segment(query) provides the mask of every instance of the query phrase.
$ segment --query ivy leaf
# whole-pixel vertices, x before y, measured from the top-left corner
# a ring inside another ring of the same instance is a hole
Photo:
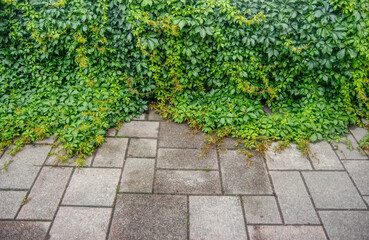
[[[350,55],[352,58],[356,58],[357,56],[357,52],[356,51],[352,49],[348,49],[348,51]]]
[[[346,49],[341,49],[343,50],[340,50],[337,54],[338,59],[343,59],[345,55]]]
[[[204,28],[201,28],[200,30],[200,34],[202,38],[205,38],[206,34],[206,32]]]
[[[148,5],[152,6],[152,0],[143,0],[141,4],[142,7],[144,7]]]
[[[186,21],[185,20],[181,20],[179,23],[179,26],[182,31],[183,26],[184,27],[186,23]]]

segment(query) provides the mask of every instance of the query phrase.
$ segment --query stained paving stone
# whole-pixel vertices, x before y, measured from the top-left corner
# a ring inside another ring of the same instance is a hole
[[[8,166],[8,171],[0,171],[0,188],[25,189],[29,189],[37,175],[42,165],[45,161],[48,154],[51,149],[51,146],[45,145],[27,145],[12,158],[8,153],[8,150],[0,159],[0,166],[2,166],[11,159],[14,161]]]
[[[361,159],[368,159],[368,155],[367,157],[364,153],[362,153],[357,149],[359,149],[359,145],[358,144],[351,134],[350,133],[347,137],[348,140],[350,141],[353,148],[352,150],[349,149],[345,139],[342,139],[345,141],[336,143],[336,142],[332,144],[336,151],[340,159],[346,159],[350,160]]]
[[[247,222],[249,224],[282,224],[282,222],[276,201],[275,196],[244,196],[242,198],[244,206]]]
[[[312,152],[312,156],[311,157],[312,163],[315,169],[322,170],[342,170],[344,169],[336,154],[329,143],[327,142],[317,142],[319,143],[314,143],[310,144],[310,148]]]
[[[298,240],[323,240],[327,239],[324,232],[323,228],[320,226],[248,226],[249,236],[250,234],[250,240]]]
[[[190,239],[195,240],[200,239],[205,240],[209,239],[210,240],[215,239],[219,240],[238,239],[247,239],[242,210],[241,203],[238,197],[226,196],[190,196],[189,199],[190,227]]]
[[[60,207],[53,224],[49,234],[51,239],[60,239],[77,240],[81,239],[88,240],[93,240],[106,239],[106,235],[108,231],[108,227],[112,209],[110,208],[103,208],[81,207]]]
[[[16,219],[29,219],[48,220],[52,220],[58,207],[59,203],[72,171],[72,168],[64,168],[44,167],[41,171],[28,197],[28,200],[23,206]]]
[[[106,136],[113,137],[111,136],[116,136],[117,132],[117,130],[115,128],[111,128],[110,130],[109,128],[106,134]]]
[[[337,209],[359,209],[366,208],[365,204],[362,199],[346,172],[304,172],[303,175],[312,197],[315,204],[316,208]]]
[[[129,123],[126,123],[122,126],[118,132],[117,136],[136,137],[149,137],[156,138],[158,137],[159,123],[160,122],[142,121],[133,121]]]
[[[369,161],[343,161],[344,164],[350,176],[351,176],[362,195],[369,195]]]
[[[263,159],[254,155],[251,159],[253,163],[249,164],[244,155],[236,150],[227,150],[229,151],[219,153],[224,192],[227,194],[271,194],[272,190],[265,164]]]
[[[33,143],[40,144],[53,144],[55,142],[56,138],[56,136],[52,135],[52,136],[45,138],[42,140],[37,140]]]
[[[312,168],[309,161],[306,157],[303,156],[301,151],[297,149],[297,145],[293,144],[285,149],[279,152],[275,152],[273,149],[279,145],[277,143],[273,143],[271,146],[270,150],[266,153],[266,157],[268,168],[271,170],[308,170],[312,169]]]
[[[155,193],[173,193],[196,194],[220,194],[221,192],[219,173],[214,171],[204,172],[206,171],[190,171],[168,170],[158,170],[156,173],[155,183],[154,190]]]
[[[121,170],[119,169],[86,168],[88,169],[78,169],[74,172],[70,183],[66,191],[62,204],[67,205],[77,205],[100,206],[112,206],[115,196],[117,186],[119,181]]]
[[[218,169],[217,154],[215,149],[211,149],[204,157],[202,149],[167,149],[159,148],[158,152],[157,163],[157,168],[181,169],[205,169],[207,168],[212,169]]]
[[[128,157],[154,157],[156,156],[157,140],[155,139],[131,139],[128,150]]]
[[[64,150],[60,150],[60,148],[56,148],[51,151],[52,155],[48,157],[45,163],[45,165],[54,166],[59,166],[63,167],[68,166],[76,166],[76,161],[77,157],[75,156],[71,158],[69,158],[62,162],[60,160],[60,156],[66,155]],[[85,164],[86,166],[90,166],[93,158],[93,155],[88,155],[85,160]]]
[[[0,221],[0,239],[5,240],[20,240],[24,239],[41,240],[45,239],[48,229],[50,225],[50,222],[42,222],[32,221],[34,222],[26,221]]]
[[[332,240],[340,240],[355,239],[359,240],[369,239],[369,211],[318,211],[328,236]]]
[[[270,173],[272,177],[272,179],[274,186],[280,205],[284,220],[286,224],[319,224],[319,221],[307,191],[305,188],[303,181],[299,173],[291,171],[287,172],[283,171],[283,172],[274,171]]]
[[[128,158],[125,163],[119,192],[133,192],[150,193],[152,192],[154,173],[155,163],[155,159],[135,158]]]
[[[163,119],[159,114],[155,113],[155,110],[150,110],[148,114],[148,120],[152,120],[156,121],[163,120]]]
[[[206,137],[201,132],[196,134],[191,130],[187,124],[179,124],[172,122],[160,122],[159,143],[159,147],[178,148],[195,148],[200,149],[201,145]]]
[[[113,217],[111,229],[109,235],[109,239],[113,240],[118,239],[130,239],[177,240],[183,240],[187,239],[187,201],[186,196],[162,195],[144,195],[136,194],[132,195],[124,194],[122,195],[118,195],[115,210]]]
[[[0,219],[14,219],[14,218],[22,203],[27,193],[27,191],[0,191]]]
[[[127,147],[128,142],[128,138],[107,138],[107,142],[103,143],[99,148],[95,157],[93,164],[93,166],[112,167],[122,167]]]

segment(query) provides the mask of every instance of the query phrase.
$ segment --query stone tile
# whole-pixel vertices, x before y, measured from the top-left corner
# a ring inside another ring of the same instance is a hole
[[[366,135],[368,135],[368,130],[364,129],[366,128],[361,128],[357,126],[350,126],[349,129],[352,134],[358,142],[361,140],[363,140]]]
[[[183,240],[187,239],[187,203],[186,196],[162,195],[142,195],[138,194],[130,195],[124,194],[122,195],[118,195],[115,210],[109,235],[109,239],[113,240],[118,239],[134,239],[173,240]]]
[[[318,211],[321,219],[329,238],[333,240],[338,240],[355,239],[359,240],[369,239],[369,211]]]
[[[351,176],[362,195],[369,195],[369,161],[343,161],[344,164],[350,176]]]
[[[339,209],[343,209],[350,208],[357,209],[366,208],[366,207],[362,199],[346,172],[304,172],[303,175],[312,197],[315,204],[316,208]]]
[[[303,156],[301,151],[297,149],[297,145],[293,144],[285,149],[278,153],[274,151],[274,147],[278,146],[278,144],[274,142],[271,146],[270,150],[266,153],[266,157],[268,168],[271,170],[308,170],[312,169],[309,160],[305,157]]]
[[[152,120],[156,121],[163,120],[163,119],[159,114],[155,113],[155,110],[150,110],[148,114],[148,120]]]
[[[109,221],[111,214],[112,208],[102,208],[80,207],[60,207],[55,219],[52,227],[49,234],[51,239],[60,239],[77,240],[81,239],[88,240],[94,240],[105,239],[108,229]]]
[[[263,159],[259,157],[255,154],[252,158],[252,162],[253,163],[249,164],[244,155],[236,150],[227,150],[229,151],[219,153],[221,168],[222,177],[224,192],[227,194],[271,194],[272,190],[270,182],[268,176],[265,164]]]
[[[52,220],[58,207],[59,203],[72,171],[72,168],[64,168],[44,167],[41,172],[36,181],[28,197],[28,200],[19,213],[17,219],[33,219]]]
[[[25,189],[29,189],[37,175],[42,165],[45,161],[48,154],[51,149],[51,146],[45,145],[27,145],[13,157],[13,161],[8,167],[8,171],[0,171],[0,188]],[[5,162],[8,162],[11,158],[7,151],[0,159],[0,166],[4,165]]]
[[[14,219],[15,216],[20,207],[27,193],[27,191],[0,191],[0,219]]]
[[[125,163],[119,192],[135,192],[150,193],[152,192],[154,175],[155,161],[154,159],[136,158],[128,158]]]
[[[115,196],[117,186],[119,181],[121,170],[117,169],[88,168],[86,169],[77,169],[74,173],[72,177],[71,181],[66,191],[62,204],[69,205],[78,205],[101,206],[112,206]]]
[[[33,143],[40,144],[53,144],[56,140],[56,136],[52,135],[52,136],[45,138],[42,140],[37,140]]]
[[[190,225],[190,239],[200,239],[204,240],[208,239],[210,240],[215,239],[219,240],[238,239],[247,239],[244,221],[242,213],[241,203],[238,197],[226,196],[190,196],[189,199]]]
[[[227,137],[223,139],[223,143],[222,143],[221,147],[228,149],[237,149],[238,147],[237,139],[235,138],[229,137]]]
[[[139,120],[137,121],[142,120],[146,120],[146,115],[148,115],[144,113],[139,116],[134,118],[133,120]]]
[[[250,234],[250,240],[279,240],[323,240],[327,239],[324,232],[323,228],[320,226],[248,226],[249,236]]]
[[[111,136],[109,137],[116,136],[117,132],[118,131],[114,128],[110,128],[112,129],[108,129],[106,135],[107,136]]]
[[[310,148],[313,154],[311,156],[312,163],[315,169],[322,170],[342,170],[344,169],[338,158],[336,154],[329,143],[327,142],[317,142],[319,143],[314,143],[310,144]]]
[[[178,148],[195,148],[200,149],[202,143],[205,139],[205,136],[201,133],[194,134],[187,124],[183,123],[184,124],[179,124],[172,122],[160,122],[159,143],[159,147]]]
[[[157,138],[158,136],[159,124],[158,122],[140,121],[133,121],[129,123],[126,123],[122,126],[118,132],[117,136],[136,137],[148,137]]]
[[[0,221],[0,239],[5,240],[19,240],[24,239],[41,240],[45,239],[48,229],[50,225],[50,222],[40,222],[18,221]]]
[[[247,224],[282,224],[281,217],[278,208],[275,197],[273,196],[242,196],[246,216]]]
[[[128,142],[128,138],[107,138],[107,141],[100,146],[97,151],[93,164],[93,166],[114,167],[122,167],[125,156],[126,151]]]
[[[217,154],[215,149],[211,149],[204,157],[202,149],[167,149],[159,148],[158,152],[157,163],[157,167],[160,168],[183,169],[204,169],[208,168],[213,169],[218,169]]]
[[[157,140],[155,139],[131,139],[128,150],[128,157],[156,157]]]
[[[156,175],[154,190],[155,193],[173,193],[196,194],[220,194],[221,192],[219,173],[212,171],[208,172],[202,171],[188,171],[166,170],[157,170]]]
[[[369,196],[363,196],[363,198],[366,202],[369,207]]]
[[[75,166],[76,164],[75,162],[77,158],[76,156],[67,159],[63,162],[61,162],[58,155],[64,155],[65,153],[65,151],[58,148],[54,149],[56,150],[53,149],[54,154],[48,157],[45,164],[51,166],[49,165],[56,166],[63,166],[61,167],[70,166]],[[93,155],[90,155],[86,157],[85,162],[85,166],[90,166],[93,158]]]
[[[271,174],[274,186],[279,202],[285,223],[288,224],[319,224],[318,218],[304,184],[302,178],[298,172],[284,172],[272,171]]]
[[[333,143],[333,145],[340,159],[368,159],[368,156],[367,156],[359,151],[359,146],[355,139],[354,139],[352,135],[349,134],[347,137],[350,142],[351,142],[353,149],[354,150],[350,150],[347,145],[346,142]]]

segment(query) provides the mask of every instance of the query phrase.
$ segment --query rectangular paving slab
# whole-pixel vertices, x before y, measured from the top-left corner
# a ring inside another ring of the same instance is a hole
[[[122,192],[133,192],[150,193],[152,192],[154,175],[155,161],[154,159],[138,158],[128,158],[125,163],[123,172],[122,179],[119,191]]]
[[[14,219],[27,193],[27,191],[0,191],[0,219]]]
[[[134,137],[147,137],[156,138],[158,137],[159,123],[160,122],[144,121],[133,121],[129,123],[125,123],[120,129],[117,134],[117,136]]]
[[[156,157],[157,141],[156,139],[131,139],[128,150],[128,152],[127,156],[130,157],[142,157],[146,158],[151,157]]]
[[[0,239],[7,240],[19,240],[28,239],[37,240],[41,240],[45,239],[48,230],[50,225],[50,222],[40,222],[34,221],[36,222],[22,221],[0,221]]]
[[[60,157],[65,155],[65,151],[57,147],[56,150],[54,147],[53,150],[51,152],[51,156],[48,157],[45,164],[47,165],[58,166],[74,166],[76,165],[75,162],[77,158],[77,156],[71,157],[73,158],[68,158],[62,162],[59,160],[61,160]],[[85,166],[90,166],[93,158],[93,155],[88,155],[85,160]]]
[[[160,122],[159,143],[159,147],[176,148],[195,148],[200,149],[201,145],[205,138],[202,132],[198,132],[200,133],[195,133],[191,130],[187,124],[183,123],[184,124],[179,124],[172,122]]]
[[[325,240],[327,239],[324,232],[323,228],[320,226],[248,226],[249,236],[250,234],[250,240],[267,240],[271,239],[290,240]]]
[[[282,224],[281,216],[280,215],[275,197],[273,196],[244,196],[242,198],[246,215],[246,219],[248,224]]]
[[[368,157],[366,154],[359,151],[359,146],[357,142],[350,133],[347,137],[350,144],[347,144],[346,139],[342,139],[345,140],[345,141],[337,143],[335,142],[332,144],[336,150],[337,154],[338,155],[340,159],[347,159],[351,160],[360,159],[368,159]],[[347,147],[351,145],[353,149],[352,150]]]
[[[320,170],[342,170],[344,169],[339,159],[329,143],[327,142],[317,142],[319,143],[314,143],[310,144],[310,147],[312,154],[310,157],[312,161],[312,163],[315,169]]]
[[[111,167],[122,167],[127,147],[128,142],[128,138],[107,138],[107,142],[103,143],[98,149],[93,164],[93,166]]]
[[[266,158],[268,167],[271,170],[308,170],[312,169],[312,168],[308,159],[302,155],[302,152],[298,149],[296,144],[293,144],[285,149],[278,152],[277,152],[273,149],[279,145],[277,143],[273,143],[270,148],[266,154]]]
[[[350,176],[351,176],[362,195],[369,195],[369,161],[343,161],[344,164]]]

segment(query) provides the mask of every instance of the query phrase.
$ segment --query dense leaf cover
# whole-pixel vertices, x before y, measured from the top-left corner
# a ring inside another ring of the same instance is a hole
[[[52,134],[57,135],[60,146],[69,155],[78,154],[76,164],[83,165],[83,159],[102,143],[107,129],[129,121],[134,117],[146,110],[149,104],[164,116],[178,122],[186,121],[192,126],[210,134],[209,142],[218,143],[222,137],[231,136],[242,139],[247,148],[257,148],[262,152],[269,141],[276,140],[287,142],[296,141],[301,149],[306,149],[309,141],[337,138],[347,133],[347,126],[369,116],[369,18],[368,14],[369,4],[368,0],[254,0],[247,1],[211,0],[60,0],[56,1],[30,0],[0,0],[0,152],[13,143],[15,152],[25,144]],[[266,114],[262,109],[266,106],[273,110],[273,114]]]

